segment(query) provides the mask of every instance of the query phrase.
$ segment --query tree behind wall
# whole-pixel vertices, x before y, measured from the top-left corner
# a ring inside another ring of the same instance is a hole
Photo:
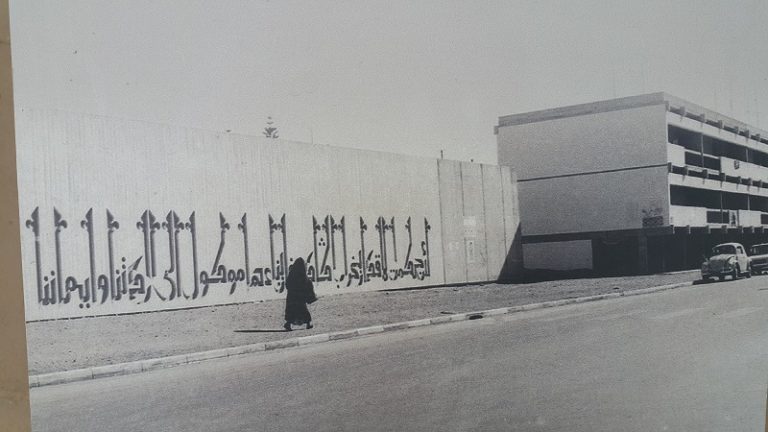
[[[268,138],[275,138],[275,139],[279,137],[278,133],[277,128],[273,126],[274,121],[273,123],[271,116],[270,118],[269,116],[266,123],[267,125],[264,129],[263,134]]]

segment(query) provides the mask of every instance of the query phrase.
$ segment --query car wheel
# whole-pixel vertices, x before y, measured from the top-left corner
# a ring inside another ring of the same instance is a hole
[[[753,272],[750,265],[748,263],[747,268],[747,270],[745,274],[746,278],[751,278]]]
[[[719,275],[718,278],[719,281],[721,282],[725,280],[725,276],[723,275]]]
[[[739,265],[737,264],[732,273],[732,278],[733,280],[737,280],[740,279],[741,275],[741,271]]]

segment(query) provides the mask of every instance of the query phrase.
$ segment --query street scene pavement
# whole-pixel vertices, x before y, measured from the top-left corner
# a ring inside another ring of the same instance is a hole
[[[281,300],[139,314],[34,322],[27,323],[29,369],[31,375],[92,367],[232,347],[277,340],[441,316],[445,314],[469,312],[562,299],[629,291],[662,285],[694,281],[699,272],[680,273],[629,277],[561,280],[522,284],[494,284],[407,290],[367,292],[324,296],[311,307],[315,328],[285,332],[282,327],[285,302]]]
[[[762,429],[765,409],[768,357],[768,277],[696,285],[650,294],[525,312],[437,326],[432,326],[347,340],[217,360],[138,374],[31,389],[33,425],[35,431],[168,431],[191,430],[222,431],[475,431],[498,430],[553,431],[741,431]]]

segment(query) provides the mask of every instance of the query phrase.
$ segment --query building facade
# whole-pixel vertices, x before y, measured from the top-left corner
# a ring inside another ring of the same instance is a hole
[[[701,264],[703,255],[715,244],[732,240],[748,246],[768,240],[768,133],[757,128],[665,93],[656,93],[500,117],[496,130],[500,165],[511,166],[518,175],[525,268],[559,270],[590,270],[596,274],[640,274],[696,268]]]

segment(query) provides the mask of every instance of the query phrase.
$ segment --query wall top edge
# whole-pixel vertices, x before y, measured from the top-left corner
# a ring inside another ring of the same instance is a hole
[[[232,138],[245,141],[250,141],[262,146],[293,145],[310,149],[330,149],[347,152],[354,154],[374,156],[375,155],[400,156],[404,158],[426,162],[432,161],[445,162],[453,162],[472,165],[495,167],[502,166],[497,164],[482,163],[443,158],[435,158],[384,151],[332,145],[310,143],[279,138],[275,139],[258,136],[194,127],[142,120],[124,118],[54,109],[44,109],[29,107],[16,106],[14,110],[18,113],[38,113],[49,116],[57,116],[68,121],[75,119],[112,122],[128,125],[140,125],[166,128],[178,131],[191,131],[213,135],[217,138]],[[17,122],[21,119],[17,118]]]

